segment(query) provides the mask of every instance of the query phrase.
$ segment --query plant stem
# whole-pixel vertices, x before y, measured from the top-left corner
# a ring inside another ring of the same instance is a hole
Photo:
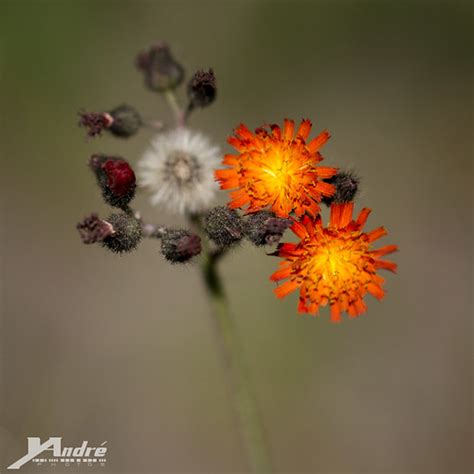
[[[169,89],[164,92],[164,95],[169,106],[175,116],[178,126],[184,126],[186,118],[178,102],[178,100],[174,91]]]
[[[213,321],[215,326],[216,337],[218,341],[231,384],[231,393],[245,451],[252,473],[271,473],[271,467],[264,436],[264,432],[257,404],[252,391],[250,379],[244,359],[242,349],[233,318],[230,312],[228,302],[221,279],[219,275],[217,265],[222,253],[210,251],[208,245],[204,243],[202,255],[203,257],[201,270],[211,305]]]

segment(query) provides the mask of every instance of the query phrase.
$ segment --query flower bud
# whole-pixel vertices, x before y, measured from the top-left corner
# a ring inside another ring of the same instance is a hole
[[[272,245],[278,243],[286,230],[291,224],[290,220],[275,216],[272,212],[266,211],[262,211],[249,215],[245,224],[245,229],[246,237],[256,246]]]
[[[208,71],[200,70],[195,73],[188,84],[187,92],[190,101],[189,106],[190,109],[197,107],[205,107],[211,104],[215,99],[217,90],[216,87],[216,81],[214,73],[212,69]]]
[[[333,196],[329,197],[323,197],[323,202],[329,206],[333,203],[344,203],[353,201],[358,191],[360,179],[351,172],[345,171],[341,171],[325,181],[335,186],[336,190]]]
[[[103,240],[102,245],[115,253],[122,253],[129,252],[135,249],[143,237],[143,231],[141,223],[132,215],[127,213],[111,214],[107,220],[113,228],[114,232]]]
[[[226,206],[218,206],[208,211],[204,219],[204,227],[207,234],[212,241],[220,247],[228,247],[240,241],[244,234],[244,225],[242,219],[236,211]]]
[[[79,125],[86,128],[89,137],[93,137],[101,135],[102,131],[106,130],[118,137],[127,138],[137,133],[142,124],[141,118],[138,112],[133,107],[124,104],[115,108],[111,111],[98,113],[92,112],[88,113],[84,112],[79,113],[80,117]]]
[[[111,206],[124,209],[134,197],[136,186],[136,178],[133,170],[127,161],[116,157],[109,157],[102,155],[93,155],[90,160],[90,166],[97,178],[104,200]]]
[[[161,250],[164,257],[171,263],[183,263],[190,260],[193,257],[200,254],[202,249],[201,244],[201,240],[199,236],[183,229],[173,230],[175,229],[167,229],[161,239]]]
[[[147,51],[141,52],[136,59],[136,67],[144,73],[145,81],[146,86],[152,90],[159,92],[175,88],[182,83],[184,76],[184,69],[172,56],[169,46],[163,42],[157,42]]]
[[[106,238],[111,236],[114,232],[113,226],[108,222],[99,218],[97,213],[92,213],[91,215],[85,218],[80,222],[76,226],[79,232],[81,238],[84,244],[91,244],[99,242],[103,242]]]
[[[126,138],[136,134],[142,125],[142,120],[138,112],[131,106],[124,104],[109,112],[109,115],[113,118],[112,122],[108,128],[109,131],[116,136]]]

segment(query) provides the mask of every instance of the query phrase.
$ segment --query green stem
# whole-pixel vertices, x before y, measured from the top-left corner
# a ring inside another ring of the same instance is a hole
[[[176,95],[173,90],[169,89],[164,91],[164,95],[169,106],[175,116],[178,125],[183,127],[186,118],[178,102]]]
[[[218,252],[211,252],[205,243],[203,250],[202,274],[210,300],[215,330],[227,371],[231,380],[231,392],[240,429],[243,444],[252,473],[271,473],[271,467],[264,436],[264,432],[257,404],[252,392],[250,378],[244,360],[242,349],[235,324],[229,309],[228,302],[221,279],[218,272],[217,263],[223,254]]]

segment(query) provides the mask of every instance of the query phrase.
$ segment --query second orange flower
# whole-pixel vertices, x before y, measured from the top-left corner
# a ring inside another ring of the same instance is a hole
[[[335,191],[334,186],[322,180],[335,176],[337,168],[319,166],[319,162],[323,159],[319,151],[329,138],[329,133],[324,131],[307,143],[312,126],[310,120],[303,120],[295,133],[295,121],[285,119],[283,130],[277,125],[259,128],[253,133],[242,123],[228,140],[238,153],[225,155],[223,163],[230,168],[217,170],[215,174],[223,189],[232,189],[230,208],[246,208],[248,213],[266,209],[273,211],[277,216],[288,217],[293,211],[298,217],[306,213],[315,216],[320,212],[319,203],[324,196],[331,197]]]

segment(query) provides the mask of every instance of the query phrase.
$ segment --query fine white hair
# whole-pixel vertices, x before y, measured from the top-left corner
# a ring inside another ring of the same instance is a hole
[[[152,139],[149,147],[138,162],[138,173],[139,184],[149,192],[151,203],[156,206],[162,205],[170,211],[181,214],[188,213],[196,213],[207,209],[212,202],[218,189],[218,185],[214,177],[214,170],[218,167],[220,160],[220,152],[219,147],[213,145],[207,137],[201,133],[183,127],[179,127],[157,135]]]

